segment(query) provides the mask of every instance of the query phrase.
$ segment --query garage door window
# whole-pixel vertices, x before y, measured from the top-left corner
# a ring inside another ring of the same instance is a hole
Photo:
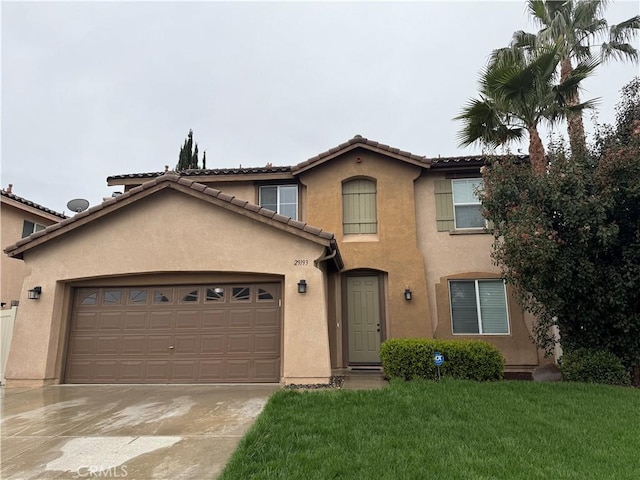
[[[206,302],[224,302],[224,296],[225,290],[221,287],[210,287],[206,289]]]
[[[80,302],[78,302],[82,305],[96,305],[97,301],[97,292],[96,290],[93,290],[89,291],[81,291],[80,295]]]
[[[121,304],[122,296],[122,290],[105,290],[104,293],[103,305],[117,305]]]
[[[233,301],[250,301],[250,288],[246,287],[233,287],[232,291]]]
[[[259,290],[258,288],[258,300],[261,301],[270,300],[274,300],[272,293],[264,289],[260,288]]]
[[[186,293],[183,291],[180,296],[181,296],[181,303],[187,303],[198,302],[198,291],[197,289],[195,290],[187,291]]]
[[[170,303],[172,295],[170,290],[155,290],[154,295],[153,303],[157,304],[158,303]]]
[[[147,300],[147,290],[133,290],[133,289],[129,291],[129,299],[128,303],[131,304],[146,304]]]

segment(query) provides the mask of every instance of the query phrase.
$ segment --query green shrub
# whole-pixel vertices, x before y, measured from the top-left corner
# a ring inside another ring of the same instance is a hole
[[[614,354],[609,352],[585,349],[576,349],[575,351],[567,353],[561,358],[561,369],[564,380],[569,381],[604,384],[617,385],[630,385],[630,375],[620,359]]]
[[[385,375],[388,379],[397,378],[408,380],[419,378],[433,380],[438,378],[437,368],[434,364],[433,357],[436,350],[445,356],[445,362],[440,368],[441,376],[446,377],[481,381],[492,380],[498,380],[502,378],[505,360],[500,351],[492,345],[485,342],[473,340],[444,340],[413,338],[393,338],[382,343],[381,350],[381,357]]]

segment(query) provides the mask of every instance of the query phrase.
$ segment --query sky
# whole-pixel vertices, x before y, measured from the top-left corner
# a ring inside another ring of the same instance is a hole
[[[272,165],[294,165],[358,135],[427,157],[480,154],[479,148],[460,148],[456,139],[460,123],[453,120],[470,97],[476,96],[478,75],[492,50],[507,45],[514,30],[537,30],[525,11],[525,1],[369,2],[1,2],[1,187],[13,184],[13,193],[66,214],[68,200],[85,197],[93,207],[122,187],[107,187],[107,176],[127,173],[163,171],[166,164],[173,169],[188,131],[192,129],[200,151],[207,150],[207,168],[227,168]],[[612,124],[620,89],[639,73],[638,65],[614,63],[602,66],[584,85],[583,99],[599,97],[598,122]],[[611,2],[605,17],[614,24],[640,13],[638,1]]]

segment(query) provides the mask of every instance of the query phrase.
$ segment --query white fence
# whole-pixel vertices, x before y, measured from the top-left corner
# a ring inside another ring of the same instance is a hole
[[[0,383],[5,384],[4,374],[11,343],[14,323],[18,307],[13,307],[10,309],[0,310]]]

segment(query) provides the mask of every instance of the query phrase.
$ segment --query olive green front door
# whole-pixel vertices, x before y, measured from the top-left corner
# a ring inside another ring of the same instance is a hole
[[[348,358],[349,364],[380,364],[380,341],[381,337],[379,280],[379,276],[355,276],[347,278],[347,303],[348,337]]]

